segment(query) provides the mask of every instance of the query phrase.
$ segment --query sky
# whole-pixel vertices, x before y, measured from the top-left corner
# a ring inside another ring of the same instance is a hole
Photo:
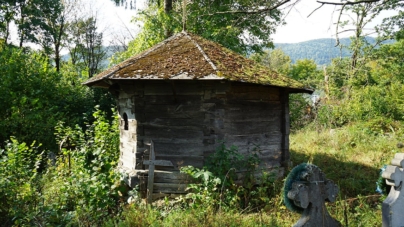
[[[325,5],[321,8],[313,12],[320,4],[315,1],[317,0],[302,0],[292,8],[290,8],[284,12],[286,13],[285,19],[286,25],[278,27],[276,33],[271,35],[275,43],[295,43],[322,38],[335,38],[335,27],[334,23],[337,19],[338,13],[335,13],[335,6],[331,5]],[[140,29],[138,26],[130,22],[133,16],[135,16],[137,12],[136,10],[127,10],[123,7],[116,7],[114,3],[110,0],[84,0],[88,2],[95,2],[97,14],[99,15],[101,28],[104,32],[105,37],[109,40],[119,39],[124,36],[126,36],[128,40],[132,40]],[[145,8],[145,0],[136,0],[136,8],[139,9]],[[350,33],[340,34],[340,37],[349,37]],[[376,22],[380,22],[380,19],[376,19]],[[375,23],[369,25],[372,27]],[[337,0],[329,0],[332,1],[339,1]]]
[[[313,12],[316,8],[320,6],[315,0],[302,0],[294,7],[286,11],[285,20],[286,24],[278,28],[277,29],[276,33],[272,36],[275,43],[294,43],[306,41],[314,39],[325,38],[334,38],[335,28],[333,25],[335,7],[330,5],[325,5],[320,9],[314,12]]]
[[[303,0],[294,7],[286,12],[288,12],[285,18],[286,25],[277,28],[276,34],[272,35],[274,42],[279,43],[294,43],[321,38],[334,38],[335,28],[332,22],[333,17],[332,16],[334,10],[334,6],[326,5],[312,14],[310,17],[306,17],[320,5],[314,0]],[[132,23],[130,23],[131,18],[136,15],[136,11],[132,10],[126,10],[122,7],[115,7],[115,4],[110,0],[98,0],[99,7],[102,9],[102,16],[108,20],[104,22],[115,31],[121,29],[126,30],[122,23],[124,23],[132,32],[134,36],[139,29]],[[144,2],[141,0],[137,0],[137,9],[144,7]]]

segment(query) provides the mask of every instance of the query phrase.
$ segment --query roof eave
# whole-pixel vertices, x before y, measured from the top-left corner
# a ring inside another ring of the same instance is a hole
[[[288,88],[290,89],[289,92],[290,93],[304,93],[312,95],[311,94],[315,91],[314,89],[306,88]]]
[[[96,87],[105,88],[109,88],[111,85],[110,81],[106,79],[100,79],[98,80],[87,81],[81,84],[84,85],[85,85],[89,87]]]

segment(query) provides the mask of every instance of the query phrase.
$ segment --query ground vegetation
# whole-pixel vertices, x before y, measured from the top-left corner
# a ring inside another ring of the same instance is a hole
[[[115,110],[111,109],[111,96],[79,85],[82,81],[97,73],[100,69],[90,72],[91,66],[86,64],[88,58],[78,58],[74,61],[60,62],[60,69],[56,63],[55,56],[45,49],[34,51],[23,45],[12,46],[8,40],[10,23],[15,20],[21,23],[35,16],[26,17],[26,1],[19,1],[17,5],[7,0],[0,8],[0,70],[2,77],[0,81],[0,191],[0,222],[4,226],[175,226],[179,224],[193,226],[290,226],[299,219],[299,215],[289,212],[282,201],[283,180],[275,178],[272,173],[261,172],[259,180],[252,173],[258,171],[259,161],[255,155],[239,155],[236,147],[225,143],[219,147],[203,168],[186,167],[182,171],[190,175],[194,180],[188,187],[189,194],[175,199],[166,198],[147,205],[139,196],[136,189],[127,189],[116,169],[119,152],[119,133]],[[388,35],[395,39],[395,43],[386,43],[377,48],[364,41],[364,33],[356,33],[350,46],[345,47],[354,54],[346,58],[335,58],[328,67],[320,68],[311,60],[304,59],[292,63],[284,53],[272,51],[252,57],[263,64],[267,64],[280,74],[291,77],[316,90],[316,97],[295,95],[291,100],[291,127],[290,146],[292,167],[304,162],[317,165],[341,189],[337,201],[328,207],[330,214],[346,226],[379,226],[381,222],[381,201],[387,196],[375,192],[382,165],[389,163],[396,152],[403,152],[404,90],[403,60],[404,44],[402,25],[398,16],[394,22],[384,24],[382,36]],[[187,27],[210,40],[221,40],[238,52],[250,54],[247,50],[256,48],[239,39],[240,31],[247,22],[241,19],[224,34],[219,31],[224,25],[223,21],[237,19],[237,15],[244,15],[247,9],[216,9],[191,0],[186,6]],[[170,30],[174,32],[182,29],[184,14],[180,14],[179,2],[173,2],[172,10],[168,13],[157,3],[152,2],[149,9],[144,14],[144,30],[132,44],[133,52],[140,51],[143,44],[151,45],[159,39],[163,39]],[[357,8],[364,4],[378,4],[382,1],[372,0],[342,4],[351,6],[343,9],[362,13],[367,12]],[[93,20],[89,17],[79,21],[94,38],[103,37],[95,32]],[[246,181],[236,183],[234,167],[246,168]],[[32,38],[23,25],[18,34],[23,43]],[[71,45],[72,50],[81,47],[84,54],[86,42],[81,39]],[[403,1],[388,1],[383,7],[398,7]],[[266,26],[260,17],[248,21],[257,26]],[[279,24],[277,10],[269,12],[276,21],[271,26]],[[197,26],[198,18],[204,22],[201,28]],[[198,12],[204,15],[200,18],[191,13]],[[239,1],[240,8],[245,3]]]

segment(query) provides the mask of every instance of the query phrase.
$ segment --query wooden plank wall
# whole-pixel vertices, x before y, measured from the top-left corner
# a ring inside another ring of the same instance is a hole
[[[202,120],[204,115],[200,108],[203,101],[203,88],[202,84],[193,82],[184,84],[180,84],[168,81],[157,81],[159,82],[145,83],[143,85],[144,93],[143,97],[137,96],[135,98],[137,124],[142,128],[142,133],[138,135],[138,140],[146,142],[151,139],[154,141],[156,159],[161,160],[170,160],[174,165],[174,167],[157,167],[157,169],[164,170],[168,170],[172,169],[177,170],[183,166],[192,165],[199,168],[203,166],[203,140],[202,142],[203,132],[202,130],[203,124]],[[137,103],[143,103],[139,108]],[[144,158],[148,158],[146,153]]]
[[[124,153],[135,152],[136,169],[146,169],[141,164],[143,160],[148,160],[148,156],[146,143],[153,139],[157,160],[170,160],[175,167],[156,167],[160,170],[176,171],[183,166],[192,165],[199,168],[203,166],[205,158],[214,152],[222,140],[229,146],[234,145],[238,147],[240,152],[245,153],[257,152],[262,161],[262,166],[267,168],[280,167],[289,159],[289,149],[288,140],[289,130],[288,95],[286,90],[280,88],[225,81],[153,81],[133,81],[120,86],[124,95],[120,95],[120,111],[130,109],[136,122],[136,130],[124,138],[131,138],[136,137],[136,149],[123,149]],[[133,156],[121,153],[122,156],[133,158]],[[126,145],[133,146],[133,143],[126,143]],[[126,142],[121,140],[121,144]],[[130,165],[129,161],[126,165]]]
[[[228,92],[226,105],[224,107],[225,112],[224,119],[224,141],[230,145],[236,145],[240,152],[246,154],[256,153],[260,157],[262,168],[268,168],[279,167],[281,163],[283,134],[282,132],[283,110],[283,106],[281,100],[281,89],[270,87],[244,84],[242,83],[233,83],[229,92]]]
[[[119,99],[117,100],[118,104],[118,111],[120,115],[120,123],[119,127],[120,131],[120,161],[119,166],[126,171],[130,171],[135,169],[136,165],[137,131],[137,123],[134,112],[134,105],[133,100],[134,94],[133,90],[125,89],[129,92],[120,92]],[[125,129],[125,125],[124,114],[126,114],[128,122],[127,123],[129,128]]]

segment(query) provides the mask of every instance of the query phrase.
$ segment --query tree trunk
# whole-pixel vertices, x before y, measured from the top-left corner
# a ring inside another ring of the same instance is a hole
[[[166,14],[170,14],[172,10],[173,4],[173,0],[164,0],[164,10]],[[173,35],[173,31],[171,29],[167,28],[165,30],[165,38],[168,38],[172,36]]]
[[[60,70],[60,48],[58,44],[56,44],[55,47],[55,61],[56,71],[59,72]]]

